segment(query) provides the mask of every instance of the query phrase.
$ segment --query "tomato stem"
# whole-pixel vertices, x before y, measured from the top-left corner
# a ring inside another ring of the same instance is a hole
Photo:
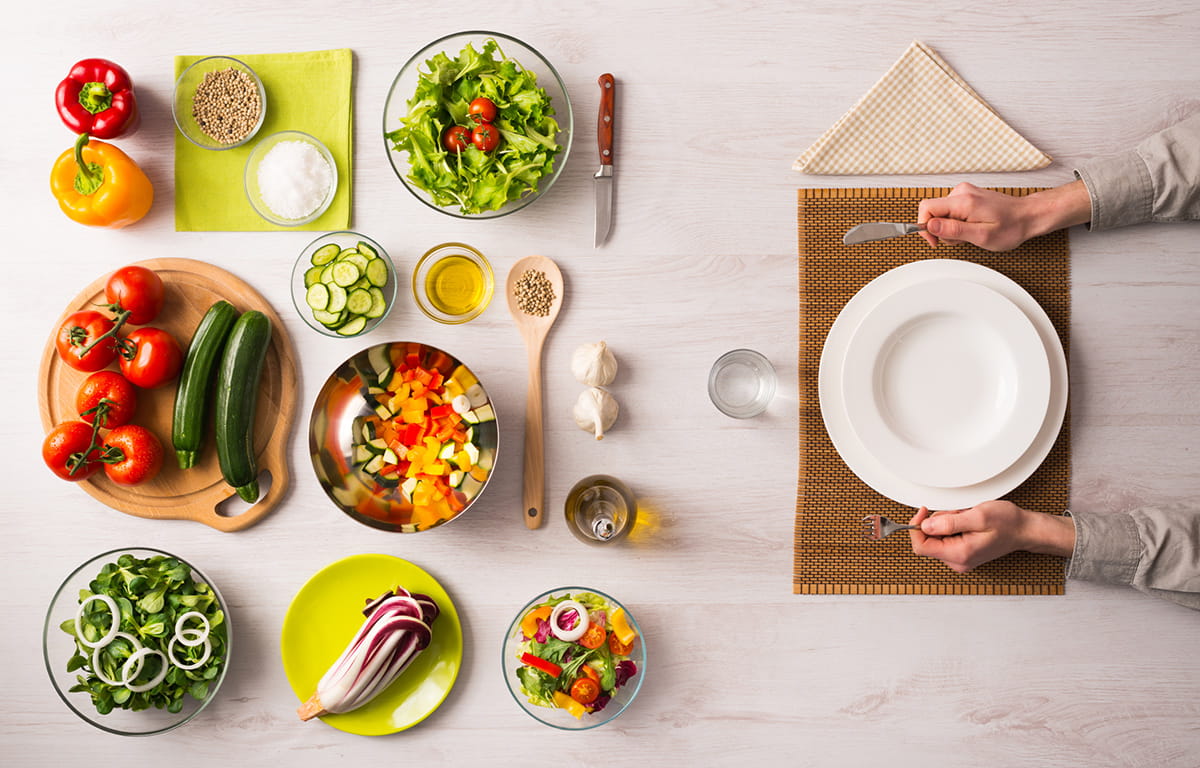
[[[113,327],[86,345],[77,356],[82,359],[95,347],[106,338],[115,338],[131,314],[130,310],[121,309],[114,314]],[[81,332],[86,338],[86,330],[78,326],[73,326],[70,331],[72,344],[77,346],[82,339],[78,338]],[[117,345],[120,352],[122,340],[118,340]]]

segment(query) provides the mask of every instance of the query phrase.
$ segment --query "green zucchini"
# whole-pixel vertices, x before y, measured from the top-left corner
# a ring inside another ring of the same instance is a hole
[[[202,444],[206,411],[215,370],[230,331],[238,317],[238,312],[229,302],[222,300],[213,304],[202,318],[189,344],[174,402],[172,440],[180,468],[187,469],[193,467]]]
[[[246,502],[254,503],[259,497],[258,472],[254,448],[253,430],[262,369],[271,337],[271,323],[263,313],[252,309],[239,317],[229,335],[218,372],[217,395],[215,410],[215,433],[218,458],[222,475]]]

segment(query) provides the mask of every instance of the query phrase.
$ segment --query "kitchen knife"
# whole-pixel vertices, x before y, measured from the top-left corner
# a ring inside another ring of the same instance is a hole
[[[595,247],[602,245],[607,239],[612,223],[613,177],[613,133],[615,80],[612,74],[605,74],[600,76],[598,80],[601,90],[598,124],[598,145],[601,166],[594,176],[595,202]]]
[[[843,245],[853,245],[916,233],[925,230],[924,225],[903,223],[873,222],[858,225],[852,228],[843,236]]]

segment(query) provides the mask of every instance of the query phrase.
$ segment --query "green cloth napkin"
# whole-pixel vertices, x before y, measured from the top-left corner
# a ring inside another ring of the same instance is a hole
[[[225,231],[336,230],[350,228],[353,116],[352,105],[353,54],[350,48],[310,52],[249,55],[233,55],[257,72],[266,90],[266,117],[257,135],[244,145],[230,150],[209,150],[196,146],[175,130],[175,218],[177,231]],[[244,189],[244,168],[256,141],[280,130],[298,130],[310,134],[326,145],[337,164],[338,188],[330,208],[313,222],[295,227],[278,227],[259,216],[248,201]],[[175,80],[185,69],[203,56],[175,56]]]

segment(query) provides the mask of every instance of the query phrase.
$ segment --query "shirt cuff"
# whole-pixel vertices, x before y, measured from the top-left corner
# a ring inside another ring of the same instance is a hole
[[[1134,579],[1141,554],[1141,543],[1133,517],[1129,513],[1099,514],[1072,512],[1076,533],[1075,545],[1067,574],[1068,578],[1131,585]]]
[[[1074,170],[1075,176],[1085,182],[1091,202],[1091,218],[1089,230],[1105,230],[1149,221],[1152,215],[1153,197],[1153,186],[1150,173],[1144,161],[1133,149]]]

